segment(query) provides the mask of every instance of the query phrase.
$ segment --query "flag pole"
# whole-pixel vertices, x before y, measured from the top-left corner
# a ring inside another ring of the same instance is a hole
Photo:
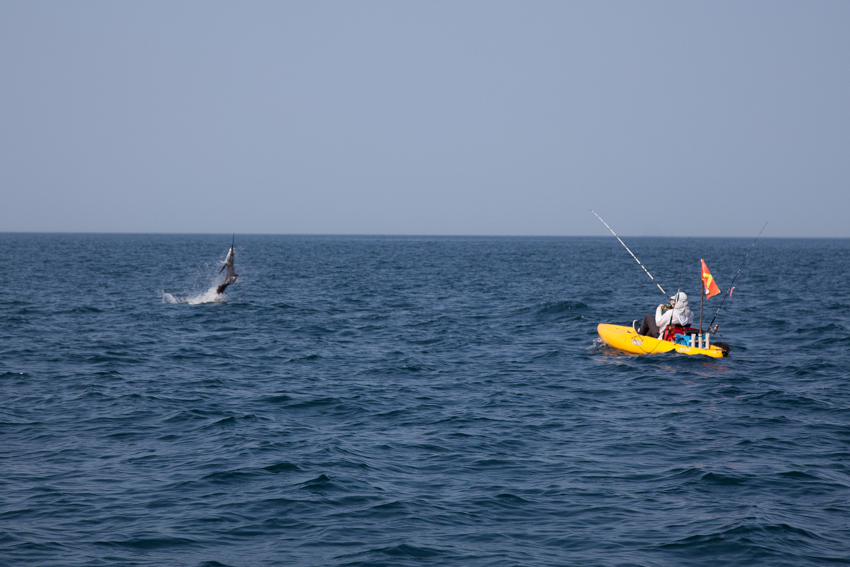
[[[701,289],[700,316],[700,323],[699,327],[700,331],[700,335],[702,332],[702,321],[703,307],[703,303],[705,295],[704,284],[703,278],[702,277],[700,278],[701,282]]]

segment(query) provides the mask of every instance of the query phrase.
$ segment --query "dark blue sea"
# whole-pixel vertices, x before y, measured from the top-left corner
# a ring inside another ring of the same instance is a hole
[[[731,356],[719,360],[671,353],[638,357],[603,347],[596,333],[597,323],[631,324],[665,299],[614,237],[589,238],[236,236],[236,281],[218,301],[212,291],[232,235],[0,234],[0,564],[11,566],[587,566],[850,565],[850,240],[759,239],[716,321]],[[704,260],[725,292],[753,240],[691,238],[681,286],[699,311],[699,258]],[[686,238],[630,238],[624,240],[669,293],[676,291]],[[705,302],[705,325],[720,304],[720,295]]]

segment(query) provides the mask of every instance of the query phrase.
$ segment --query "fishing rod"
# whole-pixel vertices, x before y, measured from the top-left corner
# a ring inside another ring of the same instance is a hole
[[[738,271],[733,279],[729,289],[725,295],[712,320],[708,327],[708,332],[716,333],[716,326],[714,330],[715,331],[711,331],[712,326],[721,308],[727,297],[729,297],[734,287],[734,284],[739,274],[756,243],[767,224],[767,221],[762,229],[761,229],[744,259]]]
[[[637,258],[632,252],[603,219],[591,209],[591,211],[608,229],[626,249],[655,284],[668,300],[672,300],[654,278]]]
[[[677,285],[677,289],[676,296],[673,297],[677,297],[680,290],[680,285],[685,263],[685,259],[686,259],[689,242],[690,237],[689,236],[686,243],[686,247],[683,259],[682,268],[681,268],[679,281]]]

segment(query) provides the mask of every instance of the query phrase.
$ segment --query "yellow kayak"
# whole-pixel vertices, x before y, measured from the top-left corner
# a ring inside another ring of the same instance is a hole
[[[707,349],[697,348],[637,334],[632,327],[607,324],[599,324],[597,329],[599,335],[604,342],[612,347],[634,354],[649,354],[673,351],[689,355],[705,355],[710,357],[719,358],[724,356],[724,350],[713,344]]]

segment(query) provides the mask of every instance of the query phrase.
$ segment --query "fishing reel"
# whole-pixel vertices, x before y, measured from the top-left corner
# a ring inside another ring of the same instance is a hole
[[[708,330],[708,333],[713,334],[719,334],[717,333],[718,329],[718,325],[716,323],[712,328],[711,326]],[[722,334],[717,336],[721,336],[722,338]]]

